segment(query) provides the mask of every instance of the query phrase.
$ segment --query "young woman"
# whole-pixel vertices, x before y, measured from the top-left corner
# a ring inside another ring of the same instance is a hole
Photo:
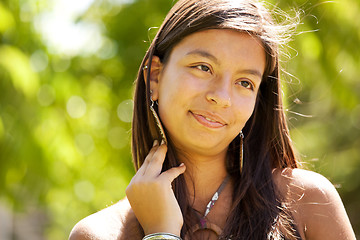
[[[70,239],[236,239],[256,240],[273,239],[356,239],[340,197],[330,182],[316,173],[298,169],[298,163],[295,158],[282,106],[279,73],[279,46],[282,42],[281,28],[273,23],[267,10],[258,1],[242,0],[180,0],[172,8],[164,21],[141,64],[136,83],[132,137],[133,159],[137,171],[126,191],[127,198],[79,222],[71,232]]]

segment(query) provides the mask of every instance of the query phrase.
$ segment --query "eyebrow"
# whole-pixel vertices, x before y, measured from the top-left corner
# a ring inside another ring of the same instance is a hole
[[[186,56],[192,55],[196,55],[204,57],[210,59],[216,63],[217,64],[219,64],[219,62],[217,58],[215,56],[208,52],[203,50],[197,49],[192,51],[191,51],[186,54]],[[263,75],[260,71],[253,69],[246,69],[238,71],[238,73],[248,74],[256,76],[258,76],[261,80]]]
[[[263,76],[261,72],[257,70],[253,69],[245,69],[238,72],[241,73],[248,74],[252,75],[257,76],[261,79],[262,79],[262,75]]]
[[[207,52],[203,50],[197,49],[192,51],[191,51],[186,54],[187,56],[190,55],[197,55],[210,59],[216,63],[217,64],[219,63],[218,59],[213,55],[208,52]]]

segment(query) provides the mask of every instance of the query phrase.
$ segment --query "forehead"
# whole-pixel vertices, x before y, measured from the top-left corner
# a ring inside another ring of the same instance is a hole
[[[249,65],[243,67],[255,67],[262,72],[265,70],[265,51],[262,42],[256,37],[245,32],[240,32],[235,30],[225,29],[211,29],[194,33],[187,36],[176,45],[171,52],[169,61],[174,61],[193,55],[190,53],[198,52],[202,52],[203,58],[207,54],[215,57],[219,64],[237,66],[238,64],[245,65]]]

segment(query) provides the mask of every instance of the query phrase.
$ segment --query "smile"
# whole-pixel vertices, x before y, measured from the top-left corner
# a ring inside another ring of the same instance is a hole
[[[194,112],[190,111],[190,112],[192,115],[197,121],[198,122],[204,126],[210,128],[220,128],[225,126],[226,125],[227,125],[225,121],[223,120],[218,116],[214,115],[210,113],[202,112]]]

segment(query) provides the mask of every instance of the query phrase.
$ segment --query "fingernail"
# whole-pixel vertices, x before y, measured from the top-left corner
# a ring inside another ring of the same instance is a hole
[[[153,147],[157,146],[158,144],[158,140],[155,140],[153,143]]]
[[[180,167],[184,166],[184,163],[182,163],[178,166]]]
[[[165,141],[163,139],[161,142],[161,145],[165,144]]]

